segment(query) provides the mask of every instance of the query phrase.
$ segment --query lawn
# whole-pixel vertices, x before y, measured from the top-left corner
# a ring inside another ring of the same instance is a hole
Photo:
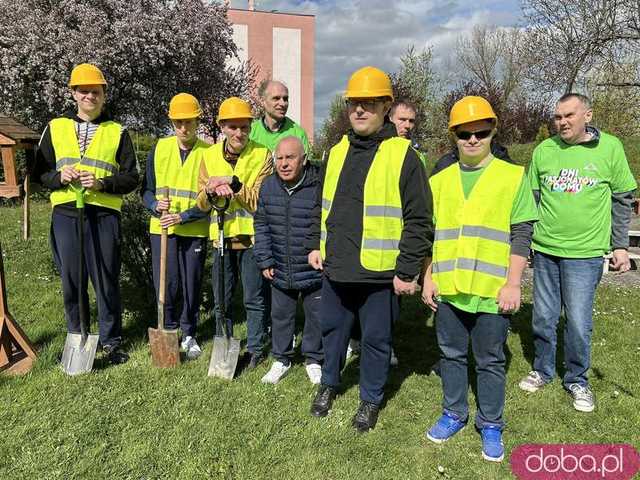
[[[401,365],[392,370],[378,427],[367,435],[357,435],[349,423],[358,403],[357,357],[347,364],[344,374],[344,389],[329,418],[315,419],[307,413],[316,388],[310,384],[299,361],[279,386],[261,385],[267,364],[230,382],[206,377],[214,326],[207,311],[199,332],[205,356],[166,372],[152,368],[145,330],[156,321],[152,305],[141,305],[140,291],[124,288],[125,344],[132,357],[126,365],[111,367],[98,358],[92,374],[74,378],[66,377],[58,366],[65,335],[60,283],[52,265],[48,241],[50,207],[42,202],[33,205],[33,237],[27,242],[21,240],[19,207],[0,207],[0,239],[4,251],[10,310],[38,347],[39,358],[31,374],[18,378],[0,377],[0,478],[77,479],[271,478],[290,479],[511,479],[509,461],[497,465],[481,460],[479,436],[470,427],[442,447],[425,440],[424,431],[440,414],[441,390],[439,378],[428,372],[438,355],[432,320],[416,298],[405,301],[395,343]],[[608,282],[599,289],[595,311],[592,382],[599,403],[593,415],[575,412],[558,381],[534,396],[518,390],[517,381],[528,372],[532,358],[530,289],[525,289],[525,307],[514,317],[508,343],[508,375],[505,440],[507,452],[524,443],[591,443],[624,442],[640,446],[640,304],[636,287]],[[245,337],[243,323],[235,332]]]

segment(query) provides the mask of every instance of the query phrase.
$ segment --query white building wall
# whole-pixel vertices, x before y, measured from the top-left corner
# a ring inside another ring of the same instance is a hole
[[[287,85],[289,92],[289,105],[288,116],[296,122],[300,122],[301,118],[301,89],[302,85],[301,70],[301,41],[302,33],[300,29],[282,28],[275,27],[273,30],[273,67],[272,78],[283,82]]]

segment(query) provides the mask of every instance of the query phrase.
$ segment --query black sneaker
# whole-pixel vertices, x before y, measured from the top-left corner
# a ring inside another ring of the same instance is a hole
[[[352,426],[360,433],[364,433],[374,428],[377,422],[379,409],[379,405],[362,400],[358,409],[352,421]]]
[[[126,363],[129,359],[129,355],[122,350],[120,346],[111,346],[107,345],[103,347],[103,351],[106,355],[107,359],[111,364],[116,365],[122,364]]]
[[[259,364],[263,362],[265,358],[262,354],[250,353],[249,352],[250,357],[249,362],[247,365],[246,370],[250,371],[256,368]]]
[[[312,416],[319,417],[323,417],[327,416],[338,391],[333,387],[325,385],[320,385],[311,406],[310,412]]]

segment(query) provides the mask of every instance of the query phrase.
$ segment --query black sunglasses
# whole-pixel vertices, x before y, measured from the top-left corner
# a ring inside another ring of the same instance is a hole
[[[466,131],[456,131],[455,134],[458,139],[463,140],[469,140],[474,135],[476,139],[480,140],[484,139],[490,136],[493,130],[489,128],[488,130],[484,130],[472,132]]]

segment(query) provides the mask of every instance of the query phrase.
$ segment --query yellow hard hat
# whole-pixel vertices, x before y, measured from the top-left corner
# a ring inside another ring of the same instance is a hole
[[[497,117],[491,105],[485,98],[477,96],[465,96],[454,104],[450,111],[449,126],[449,131],[460,125],[480,120],[487,120],[491,119],[497,122]]]
[[[169,106],[169,113],[168,115],[171,120],[177,120],[199,118],[202,114],[202,110],[198,101],[194,96],[187,93],[179,93],[171,99]]]
[[[366,98],[389,97],[393,100],[393,92],[391,82],[389,76],[381,70],[375,67],[368,66],[360,69],[352,74],[348,82],[347,89],[345,93],[346,98]]]
[[[221,120],[242,119],[253,119],[253,116],[250,104],[241,98],[235,97],[230,97],[222,102],[219,108],[217,119],[218,124]]]
[[[100,69],[94,65],[86,63],[77,65],[73,68],[68,85],[70,87],[74,87],[84,85],[106,85],[107,83]]]

